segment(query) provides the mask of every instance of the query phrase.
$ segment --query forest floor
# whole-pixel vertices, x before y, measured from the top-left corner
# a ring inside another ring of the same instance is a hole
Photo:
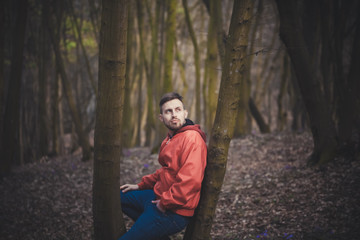
[[[213,239],[225,240],[248,239],[360,239],[360,162],[337,158],[335,162],[319,168],[310,168],[306,166],[306,161],[312,150],[312,140],[309,134],[274,133],[263,135],[251,135],[231,141],[226,175],[217,207],[211,235]],[[46,159],[40,162],[15,168],[12,174],[0,181],[0,239],[60,239],[93,239],[92,222],[92,170],[93,162],[81,162],[78,154],[70,156]],[[156,154],[150,154],[149,148],[132,148],[124,151],[121,168],[121,183],[137,183],[143,175],[151,173],[159,167]],[[182,238],[182,232],[171,238],[177,240]],[[125,218],[128,228],[132,224],[131,220]]]

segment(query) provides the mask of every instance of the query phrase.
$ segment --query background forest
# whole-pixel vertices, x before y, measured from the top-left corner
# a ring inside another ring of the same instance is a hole
[[[37,161],[47,155],[66,154],[77,149],[82,139],[88,143],[95,125],[95,112],[97,85],[100,18],[100,1],[23,1],[5,1],[1,16],[1,109],[2,141],[2,145],[10,144],[12,150],[10,164],[20,164]],[[248,75],[239,88],[243,97],[240,107],[235,136],[241,136],[252,132],[289,131],[302,131],[310,126],[302,98],[321,99],[315,105],[324,104],[333,125],[340,132],[333,135],[348,142],[348,136],[341,137],[341,126],[351,128],[354,117],[345,115],[350,111],[357,116],[356,90],[358,86],[357,63],[358,41],[353,41],[358,30],[358,7],[356,1],[333,1],[322,6],[322,2],[311,3],[299,0],[296,5],[303,13],[299,17],[304,30],[300,33],[308,46],[309,61],[317,68],[311,77],[316,79],[306,79],[301,81],[312,81],[318,90],[313,97],[311,89],[299,89],[296,72],[291,66],[287,49],[279,37],[280,19],[275,1],[256,1],[249,31],[247,53]],[[221,74],[221,66],[226,38],[233,6],[231,1],[221,1],[211,12],[209,1],[174,1],[172,6],[167,6],[166,1],[132,1],[129,9],[128,48],[123,127],[124,147],[143,146],[156,146],[165,134],[156,118],[158,111],[158,100],[164,92],[174,90],[184,95],[192,119],[201,124],[209,135],[215,114]],[[348,120],[349,124],[340,124],[343,116]],[[303,44],[297,41],[289,44]]]
[[[12,136],[17,152],[11,163],[19,164],[37,161],[48,154],[65,154],[75,150],[79,146],[75,121],[79,121],[84,135],[91,135],[94,128],[98,69],[98,58],[100,18],[100,1],[54,1],[46,7],[42,1],[6,1],[2,11],[2,72],[2,107],[4,113],[6,99],[11,98],[8,108],[17,109],[18,121],[11,119],[11,125],[15,127]],[[159,132],[159,125],[157,121],[158,101],[164,92],[175,90],[184,95],[192,119],[202,124],[208,133],[214,118],[221,74],[221,60],[218,52],[217,37],[224,39],[228,28],[232,9],[232,1],[222,1],[216,9],[219,15],[218,19],[210,19],[209,2],[195,1],[174,2],[174,20],[171,24],[166,21],[167,14],[166,1],[134,1],[130,7],[127,81],[125,86],[124,125],[124,147],[156,145],[164,135],[155,137]],[[286,51],[279,38],[279,22],[275,3],[271,1],[259,1],[256,6],[249,39],[249,59],[251,70],[246,89],[238,89],[252,97],[265,132],[281,130],[303,130],[306,126],[303,106],[292,84],[290,66]],[[238,128],[237,136],[258,131],[258,126],[251,118],[248,106],[244,106],[244,116]],[[173,48],[166,50],[166,37],[172,42]],[[212,25],[221,25],[219,31]],[[58,53],[54,49],[54,45],[58,45]],[[58,64],[56,54],[60,55]],[[44,7],[49,14],[44,14]],[[166,31],[173,31],[169,35]]]
[[[255,136],[267,136],[276,142],[275,134],[306,134],[306,139],[312,143],[311,151],[305,150],[301,155],[309,166],[323,166],[340,158],[358,162],[360,157],[360,3],[355,0],[312,1],[308,0],[289,1],[285,0],[253,1],[240,0],[241,4],[234,4],[233,0],[218,1],[214,0],[136,0],[127,2],[127,26],[119,25],[119,31],[112,33],[115,37],[127,29],[126,44],[120,47],[126,48],[126,65],[121,107],[122,117],[119,128],[125,163],[131,149],[146,148],[150,154],[156,154],[166,131],[157,119],[159,98],[166,92],[176,91],[183,95],[191,119],[200,124],[210,139],[218,109],[220,86],[231,74],[231,63],[240,62],[242,67],[237,83],[228,87],[237,92],[234,120],[233,137],[239,139]],[[5,0],[0,12],[0,177],[9,176],[13,167],[46,162],[53,157],[80,156],[85,165],[93,159],[95,126],[97,101],[103,92],[99,88],[99,59],[102,13],[119,14],[103,7],[101,0]],[[250,15],[242,22],[238,22],[240,27],[246,26],[237,39],[232,39],[231,25],[232,15],[240,11],[238,6],[245,6]],[[242,51],[242,55],[232,59],[228,53]],[[242,147],[233,142],[234,151]],[[234,96],[224,90],[223,96]],[[101,112],[106,116],[111,112]]]

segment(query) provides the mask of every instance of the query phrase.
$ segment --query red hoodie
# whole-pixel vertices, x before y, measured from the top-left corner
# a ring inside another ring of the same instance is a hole
[[[207,150],[205,133],[201,130],[199,125],[186,125],[177,131],[174,136],[165,138],[161,145],[158,160],[162,167],[153,174],[144,176],[138,185],[140,189],[154,189],[154,193],[160,201],[160,206],[167,210],[170,210],[180,215],[187,216],[192,216],[198,204],[200,197],[201,184],[204,176],[204,171],[206,166]]]

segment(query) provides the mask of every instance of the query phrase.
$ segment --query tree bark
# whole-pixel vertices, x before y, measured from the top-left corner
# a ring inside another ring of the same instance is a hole
[[[258,5],[256,7],[256,13],[254,18],[251,23],[251,26],[249,32],[249,39],[248,56],[249,54],[248,61],[247,74],[245,79],[243,80],[241,85],[239,89],[241,92],[241,100],[239,103],[239,109],[236,122],[237,122],[237,127],[235,128],[234,137],[240,137],[250,133],[251,129],[251,114],[249,106],[249,100],[251,96],[251,69],[253,61],[254,55],[254,49],[257,41],[256,38],[256,34],[260,25],[259,21],[262,15],[263,9],[263,1],[258,1]],[[256,88],[255,93],[259,92],[259,88]],[[258,84],[255,85],[258,86]]]
[[[202,188],[201,199],[192,223],[189,224],[185,234],[184,239],[190,239],[194,240],[201,239],[210,239],[210,233],[215,211],[225,172],[229,145],[234,133],[236,117],[240,98],[240,93],[239,89],[242,79],[246,77],[246,71],[248,35],[251,16],[253,8],[253,0],[243,0],[241,1],[234,1],[233,11],[229,30],[229,34],[225,48],[225,60],[223,68],[223,73],[221,81],[217,111],[208,149],[208,161]]]
[[[125,225],[122,216],[119,188],[122,128],[122,121],[124,102],[124,94],[126,67],[127,33],[128,9],[128,1],[124,0],[102,0],[102,14],[100,36],[99,67],[99,78],[97,106],[96,115],[95,138],[94,170],[93,183],[93,205],[94,235],[96,240],[113,240],[118,238],[126,232]]]
[[[19,135],[20,113],[20,93],[22,73],[24,45],[26,26],[26,22],[28,10],[28,0],[21,0],[18,4],[18,9],[13,38],[13,46],[11,62],[10,79],[8,86],[3,125],[2,148],[0,162],[1,167],[0,170],[0,176],[7,174],[11,171],[11,165],[17,162],[20,159],[16,159],[16,154],[19,153]]]
[[[305,41],[301,28],[300,19],[297,13],[296,2],[284,0],[276,0],[280,17],[280,36],[286,46],[294,68],[301,93],[309,116],[314,143],[314,148],[312,156],[309,160],[309,164],[322,164],[332,160],[335,155],[337,145],[335,128],[327,105],[321,91],[319,82],[316,77],[311,61],[312,59],[307,47]]]

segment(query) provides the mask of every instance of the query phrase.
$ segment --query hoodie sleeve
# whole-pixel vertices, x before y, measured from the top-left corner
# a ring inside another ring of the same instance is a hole
[[[181,207],[192,209],[196,207],[198,203],[200,197],[200,193],[202,181],[204,176],[204,172],[206,165],[207,150],[206,145],[203,139],[199,134],[192,131],[193,135],[185,139],[179,161],[181,161],[182,165],[176,175],[176,180],[169,189],[169,190],[162,193],[160,202],[161,206],[165,209],[175,209]]]
[[[158,169],[155,173],[143,176],[142,179],[142,180],[138,185],[140,190],[149,189],[153,189],[154,186],[158,179],[159,174],[161,170],[162,169]]]

